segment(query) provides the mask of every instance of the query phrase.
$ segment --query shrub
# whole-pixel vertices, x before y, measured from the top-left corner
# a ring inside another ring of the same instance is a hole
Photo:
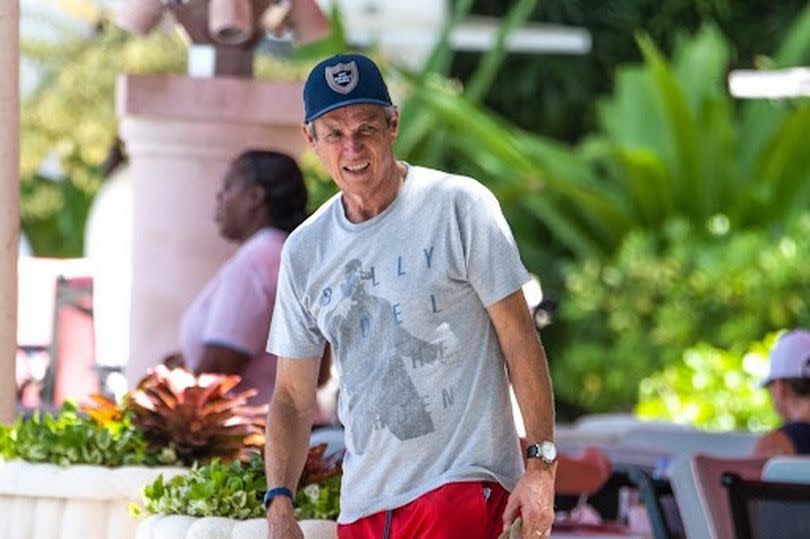
[[[265,516],[262,498],[267,487],[263,461],[259,455],[255,454],[246,462],[235,461],[227,465],[216,459],[203,466],[195,465],[188,474],[177,476],[166,482],[161,476],[144,489],[144,509],[133,506],[134,515],[147,514],[179,514],[200,517],[210,517],[217,516],[238,519],[260,518]],[[296,519],[318,518],[335,520],[339,512],[340,483],[342,451],[325,457],[326,443],[310,449],[294,500]]]
[[[0,426],[0,459],[19,459],[36,463],[46,462],[66,465],[83,463],[107,466],[172,464],[179,463],[189,466],[198,461],[248,459],[251,453],[258,453],[264,444],[263,428],[265,407],[249,407],[244,404],[255,390],[236,393],[231,391],[239,382],[239,376],[207,374],[197,377],[181,369],[170,370],[161,365],[149,372],[135,390],[118,403],[100,395],[92,395],[93,404],[79,408],[71,402],[65,402],[57,415],[35,413],[31,418],[19,417],[12,426]]]
[[[777,334],[773,333],[762,341],[751,344],[745,354],[720,349],[704,344],[688,349],[681,359],[642,381],[639,388],[639,403],[635,411],[640,418],[668,420],[713,430],[742,430],[759,431],[774,428],[780,421],[774,410],[767,391],[756,385],[768,370],[768,352]]]
[[[10,426],[0,426],[0,458],[7,460],[19,459],[34,463],[52,463],[64,466],[75,464],[88,464],[114,467],[125,465],[153,465],[161,463],[159,455],[148,451],[148,445],[143,433],[134,427],[129,416],[123,414],[102,424],[90,417],[81,415],[75,404],[66,401],[57,415],[35,413],[31,418],[19,418]]]
[[[551,359],[556,391],[564,398],[592,410],[629,409],[636,401],[639,381],[669,364],[679,361],[685,350],[700,342],[725,349],[731,354],[742,354],[749,343],[771,331],[810,323],[810,267],[802,262],[810,257],[810,214],[792,221],[784,233],[770,234],[763,230],[740,231],[733,234],[721,223],[710,221],[709,226],[715,232],[704,237],[683,221],[670,222],[661,235],[650,232],[635,232],[629,235],[615,256],[605,260],[585,260],[571,267],[567,277],[565,298],[560,307],[560,324],[550,326],[547,331],[566,332],[562,336],[570,345],[555,352]]]

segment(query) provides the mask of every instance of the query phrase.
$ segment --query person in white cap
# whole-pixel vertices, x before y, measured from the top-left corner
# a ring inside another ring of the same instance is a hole
[[[797,329],[781,335],[770,352],[770,370],[767,376],[762,380],[761,385],[770,389],[774,407],[784,422],[781,427],[762,436],[758,441],[753,451],[754,456],[767,457],[778,455],[803,454],[810,454],[810,331],[803,329]]]
[[[521,287],[530,280],[496,197],[476,180],[405,163],[393,155],[400,120],[378,68],[369,57],[349,53],[324,60],[312,70],[304,87],[305,118],[302,133],[341,191],[291,234],[283,249],[277,298],[267,348],[279,357],[276,385],[268,416],[266,456],[268,490],[265,496],[270,539],[301,538],[291,500],[306,456],[319,360],[325,345],[330,344],[340,380],[338,415],[345,428],[346,453],[337,530],[339,539],[494,539],[520,515],[525,539],[548,537],[553,519],[554,483],[557,461],[554,443],[554,409],[548,365]],[[525,468],[507,391],[511,381],[522,413],[528,443]]]

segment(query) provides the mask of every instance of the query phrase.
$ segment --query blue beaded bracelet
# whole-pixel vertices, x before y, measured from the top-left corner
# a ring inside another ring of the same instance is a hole
[[[293,494],[291,490],[285,487],[278,487],[267,490],[263,499],[263,504],[266,510],[269,509],[269,505],[275,497],[281,496],[285,496],[293,500],[294,498]]]

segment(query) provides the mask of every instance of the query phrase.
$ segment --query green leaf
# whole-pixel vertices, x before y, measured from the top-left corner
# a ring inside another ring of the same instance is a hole
[[[662,156],[681,188],[675,194],[679,202],[679,206],[684,213],[695,219],[705,219],[710,214],[703,194],[702,183],[703,179],[700,174],[698,144],[699,137],[693,114],[689,107],[687,100],[670,67],[656,47],[648,37],[640,35],[637,39],[651,77],[654,91],[664,114],[665,121],[660,127],[664,132],[667,142],[667,149]]]

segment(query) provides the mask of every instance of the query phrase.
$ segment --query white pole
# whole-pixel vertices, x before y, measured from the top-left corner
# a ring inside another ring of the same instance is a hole
[[[17,270],[19,229],[19,0],[2,0],[0,4],[0,422],[7,423],[12,421],[15,414],[15,367],[17,328]]]

